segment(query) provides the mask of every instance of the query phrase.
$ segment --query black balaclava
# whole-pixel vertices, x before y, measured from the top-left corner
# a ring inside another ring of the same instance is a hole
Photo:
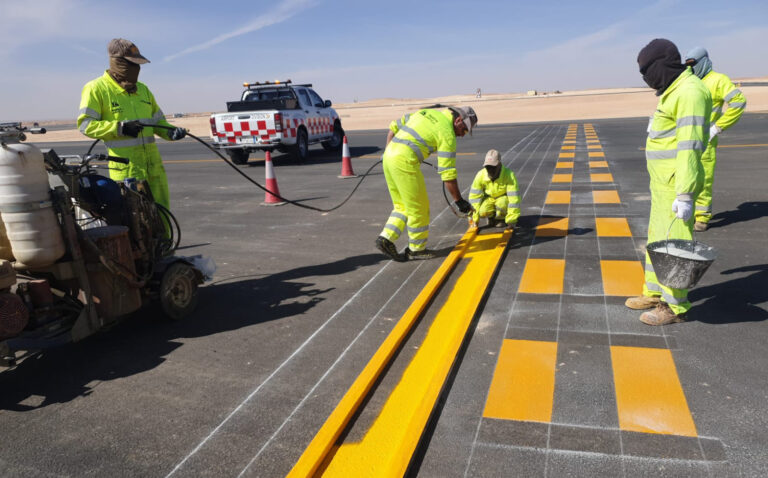
[[[660,96],[687,67],[681,63],[681,58],[678,49],[671,41],[664,39],[654,39],[640,51],[637,60],[641,73],[645,82],[652,88],[656,90],[656,95]]]
[[[495,166],[486,165],[485,168],[489,177],[492,181],[495,181],[500,175],[501,170],[503,165],[499,164]]]
[[[137,84],[140,69],[140,65],[127,60],[121,57],[110,57],[110,67],[108,71],[109,75],[128,93],[135,93],[137,90]]]

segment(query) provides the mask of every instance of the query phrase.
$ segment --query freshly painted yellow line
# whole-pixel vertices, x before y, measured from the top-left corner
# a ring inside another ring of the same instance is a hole
[[[609,167],[607,161],[589,161],[589,167],[592,168],[605,168]]]
[[[310,443],[292,469],[288,476],[293,477],[313,476],[324,461],[348,423],[396,352],[398,348],[420,317],[435,294],[473,241],[477,233],[477,228],[470,228],[465,234],[428,282],[395,326],[352,385]]]
[[[588,152],[588,156],[591,157],[605,157],[605,156],[604,152],[600,151],[601,152]]]
[[[554,174],[552,180],[553,183],[568,183],[572,182],[572,180],[573,174]]]
[[[563,284],[565,265],[565,260],[561,259],[528,259],[525,266],[519,287],[519,292],[528,293],[551,294],[561,294],[563,290]]]
[[[563,237],[567,235],[568,231],[569,221],[569,217],[541,218],[536,228],[535,236],[550,237]]]
[[[613,177],[611,173],[592,173],[591,172],[590,177],[591,182],[613,182]]]
[[[619,423],[621,430],[650,433],[677,435],[693,437],[697,436],[697,431],[678,377],[671,351],[667,349],[641,348],[635,347],[611,346],[611,354],[614,376]]]
[[[768,147],[768,144],[738,144],[736,145],[719,145],[718,148],[744,148],[763,147]]]
[[[593,191],[593,202],[596,204],[615,204],[621,202],[617,191],[613,190],[608,190],[604,191]]]
[[[644,272],[642,264],[638,261],[610,260],[600,260],[603,288],[605,296],[619,296],[626,297],[637,296],[641,294],[644,280]]]
[[[361,477],[366,476],[395,477],[404,475],[463,341],[510,236],[510,232],[479,236],[475,238],[464,257],[468,260],[466,268],[458,279],[453,290],[432,323],[426,336],[395,387],[387,399],[375,421],[359,443],[344,443],[328,461],[322,476],[339,477]]]
[[[556,163],[556,168],[563,169],[573,168],[574,162],[572,161],[562,161]]]
[[[573,158],[575,157],[575,153],[573,152],[560,152],[559,154],[559,158]]]
[[[571,195],[571,191],[548,191],[545,201],[545,204],[570,204]]]
[[[490,418],[538,422],[551,422],[555,382],[557,342],[518,340],[505,339],[502,345],[488,394],[483,416]]]
[[[598,237],[631,237],[631,233],[627,219],[622,217],[610,218],[603,218],[599,217],[595,218],[596,230]]]

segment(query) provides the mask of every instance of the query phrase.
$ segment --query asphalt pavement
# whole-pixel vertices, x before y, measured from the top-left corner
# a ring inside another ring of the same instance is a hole
[[[768,472],[766,399],[768,276],[765,233],[768,227],[768,114],[745,114],[740,123],[723,135],[718,152],[713,226],[696,238],[718,249],[719,257],[689,295],[694,305],[688,322],[655,328],[643,325],[623,303],[643,257],[650,198],[644,154],[646,118],[482,126],[472,136],[458,139],[458,182],[465,194],[488,149],[498,149],[519,180],[523,215],[485,295],[408,468],[413,476],[762,476]],[[0,459],[5,476],[285,476],[292,468],[345,392],[466,230],[466,222],[448,211],[437,172],[423,166],[431,203],[430,244],[441,254],[434,260],[394,264],[373,247],[391,207],[381,167],[375,166],[348,202],[335,212],[321,213],[289,205],[263,207],[264,194],[194,140],[175,143],[159,142],[171,188],[171,208],[182,226],[182,255],[204,254],[213,257],[218,267],[214,280],[201,288],[197,312],[180,322],[168,322],[151,308],[88,340],[46,352],[0,374],[0,427],[5,433]],[[272,156],[281,196],[325,210],[344,201],[360,179],[340,179],[341,155],[314,147],[305,163],[281,154]],[[360,441],[429,328],[430,313],[411,337],[344,439]],[[387,132],[363,131],[348,134],[354,172],[361,175],[379,160]],[[536,379],[519,387],[523,395],[513,395],[498,381],[518,374]],[[264,183],[263,154],[238,169]],[[60,154],[85,153],[89,142],[49,144]],[[533,399],[542,409],[509,410],[504,404]],[[658,377],[666,378],[671,402],[651,402],[659,396]],[[680,405],[679,422],[657,412],[670,403]]]

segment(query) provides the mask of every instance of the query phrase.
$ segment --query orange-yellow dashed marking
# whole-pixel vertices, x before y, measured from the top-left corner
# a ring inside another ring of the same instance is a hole
[[[631,233],[627,219],[622,217],[610,218],[595,218],[596,230],[598,237],[631,237]]]
[[[617,204],[621,202],[617,191],[613,190],[609,190],[605,191],[593,191],[593,202],[596,204]]]
[[[561,259],[528,259],[525,266],[519,288],[519,292],[526,293],[551,294],[561,294],[563,291],[563,283],[565,267],[565,260]]]
[[[548,191],[545,201],[545,204],[570,204],[571,195],[570,191]]]
[[[638,261],[608,260],[600,260],[604,294],[608,296],[621,296],[628,297],[641,295],[644,278],[644,272],[642,264]]]

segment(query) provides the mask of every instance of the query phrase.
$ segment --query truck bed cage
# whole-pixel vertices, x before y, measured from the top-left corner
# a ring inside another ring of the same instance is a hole
[[[294,84],[290,79],[285,81],[277,81],[271,82],[267,81],[263,82],[243,83],[243,86],[249,89],[269,88],[282,87],[296,86],[307,87],[311,88],[313,84]]]

